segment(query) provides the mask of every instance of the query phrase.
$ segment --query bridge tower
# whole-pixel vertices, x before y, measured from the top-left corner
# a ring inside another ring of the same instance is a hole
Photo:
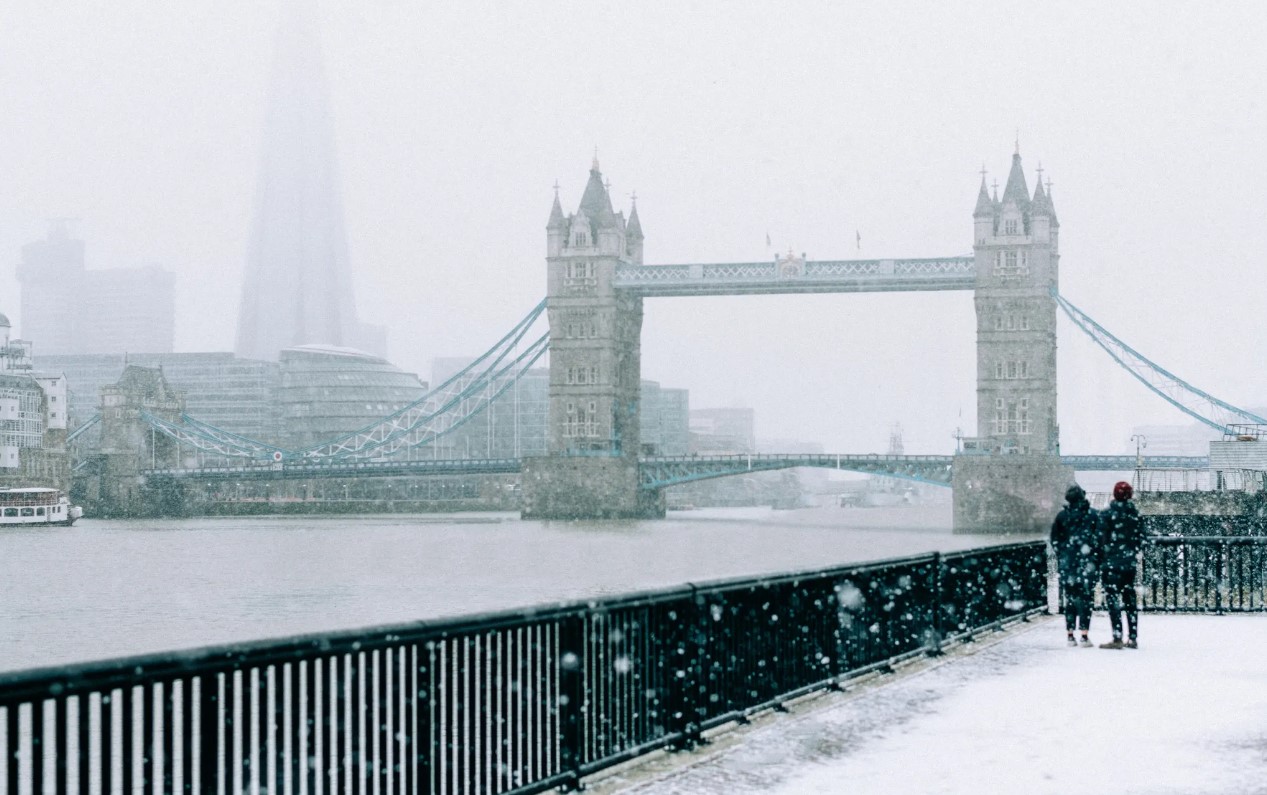
[[[524,460],[522,513],[525,518],[562,519],[654,517],[664,514],[663,494],[643,494],[638,483],[640,372],[642,299],[614,288],[617,265],[642,265],[643,235],[635,204],[628,219],[614,209],[596,156],[577,211],[565,217],[556,191],[547,227],[547,312],[550,325],[550,357],[548,455]]]
[[[1002,198],[990,195],[983,177],[974,213],[975,295],[977,330],[977,438],[967,439],[954,462],[954,524],[957,532],[1044,532],[1058,509],[1066,486],[1073,481],[1073,470],[1060,464],[1057,416],[1057,371],[1056,340],[1059,224],[1050,194],[1040,179],[1032,195],[1028,192],[1019,149],[1014,155]]]
[[[161,494],[155,483],[145,482],[141,470],[180,467],[180,449],[176,441],[155,431],[143,417],[148,414],[169,422],[179,422],[185,410],[184,394],[173,389],[167,381],[161,369],[128,364],[117,383],[101,387],[101,439],[99,453],[91,474],[87,476],[83,491],[94,515],[119,516],[171,513],[180,503],[180,494]]]

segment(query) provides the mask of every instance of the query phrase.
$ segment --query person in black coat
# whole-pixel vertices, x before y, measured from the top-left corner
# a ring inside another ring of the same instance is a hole
[[[1065,497],[1068,504],[1057,516],[1052,526],[1051,543],[1056,556],[1058,573],[1065,600],[1065,614],[1068,644],[1072,646],[1077,645],[1074,635],[1075,625],[1081,632],[1081,645],[1088,647],[1092,645],[1088,637],[1094,588],[1098,579],[1101,545],[1098,515],[1091,507],[1082,488],[1075,483],[1067,489]]]
[[[1102,514],[1102,541],[1103,559],[1102,580],[1114,638],[1100,647],[1111,649],[1138,648],[1138,617],[1135,584],[1139,556],[1146,538],[1142,520],[1132,500],[1133,489],[1129,483],[1123,481],[1116,484],[1113,492],[1114,500]],[[1128,629],[1127,641],[1123,643],[1121,611],[1124,602]]]

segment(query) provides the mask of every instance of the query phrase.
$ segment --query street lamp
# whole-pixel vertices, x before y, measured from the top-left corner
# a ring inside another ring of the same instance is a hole
[[[1141,471],[1143,467],[1142,450],[1147,447],[1147,440],[1145,435],[1141,434],[1135,434],[1131,436],[1131,440],[1135,442],[1136,448],[1136,469],[1135,488],[1139,490],[1142,486],[1141,479]]]

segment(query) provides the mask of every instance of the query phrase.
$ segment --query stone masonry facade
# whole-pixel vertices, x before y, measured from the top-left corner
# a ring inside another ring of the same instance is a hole
[[[623,293],[613,286],[617,265],[642,264],[643,236],[635,204],[628,218],[614,210],[596,158],[577,212],[565,216],[556,193],[547,228],[547,310],[551,338],[547,457],[524,459],[523,510],[524,518],[621,518],[663,515],[663,497],[640,494],[637,459],[640,448],[639,406],[641,391],[640,343],[643,299]]]
[[[975,295],[977,350],[977,438],[967,440],[954,465],[954,525],[957,532],[1045,532],[1074,473],[1060,464],[1059,429],[1057,420],[1056,295],[1058,287],[1059,225],[1049,190],[1039,181],[1031,197],[1027,187],[1019,152],[1015,153],[1002,198],[990,195],[983,177],[974,214]]]

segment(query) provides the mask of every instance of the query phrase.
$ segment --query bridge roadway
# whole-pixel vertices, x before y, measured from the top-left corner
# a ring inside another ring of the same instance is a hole
[[[623,291],[645,297],[762,294],[970,290],[975,289],[975,260],[973,255],[935,258],[820,261],[804,260],[792,257],[767,262],[618,266],[613,286]]]
[[[864,454],[753,454],[747,455],[644,456],[639,462],[640,485],[645,489],[658,489],[689,482],[754,472],[772,471],[798,467],[825,468],[893,477],[943,486],[950,486],[953,456]],[[518,474],[522,467],[521,458],[403,461],[321,462],[272,462],[225,467],[181,468],[143,470],[142,476],[226,481],[482,474]],[[1206,457],[1146,456],[1139,460],[1134,456],[1084,456],[1062,456],[1063,462],[1078,471],[1130,471],[1140,464],[1147,469],[1204,469],[1209,465]]]

